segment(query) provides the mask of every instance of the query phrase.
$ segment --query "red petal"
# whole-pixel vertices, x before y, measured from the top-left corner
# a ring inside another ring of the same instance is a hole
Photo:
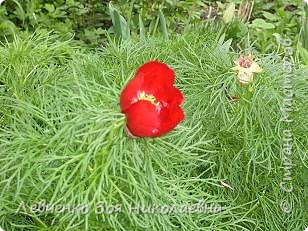
[[[173,85],[175,77],[174,71],[165,64],[156,61],[152,61],[142,65],[138,70],[133,79],[129,82],[121,93],[120,102],[121,111],[124,112],[129,108],[131,104],[135,103],[139,92],[144,91],[148,94],[151,94],[158,97],[159,93],[162,89],[169,89]]]
[[[138,91],[142,91],[143,81],[144,83],[143,77],[141,76],[138,78],[133,78],[125,87],[121,94],[120,99],[120,106],[122,113],[126,113],[125,112],[133,103],[137,102]]]
[[[145,81],[147,85],[151,85],[154,87],[161,86],[159,85],[164,84],[173,85],[175,77],[174,71],[165,64],[157,61],[152,61],[144,64],[139,68],[136,74],[136,78],[143,76]]]
[[[156,137],[161,136],[165,134],[175,128],[184,118],[184,113],[182,109],[177,105],[171,105],[164,107],[160,111],[152,104],[146,101],[140,101],[134,104],[128,109],[126,113],[127,121],[127,127],[131,133],[135,136],[142,137]]]
[[[182,109],[179,105],[173,104],[165,108],[163,108],[160,115],[161,125],[159,133],[159,135],[162,135],[174,129],[185,117],[184,113]]]
[[[159,130],[157,129],[161,126],[160,125],[159,113],[154,105],[147,101],[139,101],[139,102],[132,105],[129,108],[126,112],[127,122],[127,127],[131,133],[135,136],[142,137],[155,137]]]
[[[170,87],[162,89],[158,92],[156,96],[158,101],[168,104],[175,104],[179,105],[183,103],[184,99],[184,97],[181,91],[180,90],[173,86]]]

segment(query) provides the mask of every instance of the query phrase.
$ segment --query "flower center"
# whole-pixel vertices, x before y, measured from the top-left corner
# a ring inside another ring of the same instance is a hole
[[[150,95],[145,93],[143,90],[142,92],[140,92],[138,96],[138,100],[143,100],[148,101],[152,104],[156,106],[159,106],[160,104],[160,102],[154,102],[156,101],[156,97],[150,94]]]
[[[253,62],[253,61],[249,56],[247,57],[240,57],[239,64],[240,66],[246,68],[250,68]]]

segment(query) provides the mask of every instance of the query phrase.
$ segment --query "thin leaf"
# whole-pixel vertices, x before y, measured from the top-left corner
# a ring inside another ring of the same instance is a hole
[[[121,26],[120,17],[119,13],[115,10],[114,11],[114,25],[115,33],[117,38],[122,38],[122,31]]]
[[[166,22],[165,17],[161,9],[159,11],[159,17],[162,30],[164,39],[166,42],[168,39],[168,34]]]
[[[235,3],[230,3],[227,7],[225,11],[224,10],[223,19],[226,24],[227,23],[231,22],[233,19],[235,12]]]
[[[111,3],[109,3],[109,7],[108,5],[110,15],[112,20],[113,25],[116,37],[119,39],[128,39],[130,38],[130,34],[128,26],[126,21],[123,16],[121,16],[119,12],[115,9],[113,7]]]
[[[139,31],[140,37],[141,39],[145,39],[145,29],[143,21],[141,16],[139,13]]]

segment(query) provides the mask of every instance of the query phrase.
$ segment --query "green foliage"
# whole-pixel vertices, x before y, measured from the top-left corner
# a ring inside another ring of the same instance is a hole
[[[307,132],[307,69],[300,69],[296,66],[292,80],[294,93],[291,130],[293,134],[292,177],[293,192],[287,194],[282,191],[279,185],[283,179],[282,162],[283,126],[281,122],[281,108],[285,96],[283,92],[284,80],[283,65],[275,55],[257,55],[264,72],[255,76],[254,82],[247,88],[240,88],[236,81],[236,75],[231,69],[237,56],[231,49],[245,50],[254,46],[262,53],[276,51],[276,37],[289,37],[294,41],[299,41],[299,33],[302,1],[256,1],[251,20],[246,23],[237,18],[235,9],[241,1],[224,1],[220,3],[215,24],[207,23],[205,27],[190,29],[195,23],[203,24],[200,18],[206,5],[214,5],[211,1],[192,0],[114,1],[110,4],[106,1],[40,0],[6,0],[0,7],[0,33],[2,41],[0,50],[0,226],[6,230],[164,230],[211,230],[215,231],[254,230],[302,230],[306,228],[304,196],[306,162]],[[138,67],[147,60],[160,60],[169,64],[177,72],[176,85],[185,93],[184,107],[186,118],[177,128],[166,136],[155,139],[132,139],[124,133],[125,120],[118,107],[120,92]],[[221,204],[227,208],[224,212],[217,214],[131,214],[126,211],[118,214],[82,215],[68,213],[46,214],[25,213],[15,214],[20,202],[24,201],[27,206],[37,203],[43,199],[52,204],[88,204],[93,206],[100,201],[109,204],[138,205],[197,203],[201,198],[210,204]],[[77,41],[65,41],[74,35],[79,43],[96,46],[104,42],[107,31],[117,39],[108,39],[102,49],[95,52],[72,46]],[[308,63],[307,38],[307,19],[303,25],[303,46],[297,46],[303,62]],[[294,206],[291,214],[285,214],[280,210],[279,202],[285,198]],[[223,85],[229,93],[240,97],[239,102],[229,102]],[[173,36],[173,32],[183,32],[183,36]],[[165,40],[155,38],[157,34]]]
[[[308,50],[308,2],[306,6],[305,4],[305,14],[302,21],[302,39],[303,47]]]
[[[224,12],[223,17],[223,21],[226,23],[228,23],[232,21],[234,17],[235,13],[235,3],[231,2],[233,3],[231,3],[227,6],[225,11]]]
[[[303,14],[303,1],[269,1],[271,2],[263,1],[254,1],[251,19],[246,23],[242,21],[239,14],[233,21],[228,20],[228,23],[226,23],[225,28],[227,38],[233,38],[234,47],[244,50],[253,46],[260,52],[265,53],[277,51],[278,46],[277,39],[282,38],[289,38],[294,42],[292,47],[297,48],[297,42],[300,38],[300,34],[299,32],[301,27]],[[224,7],[225,15],[227,15],[228,8]],[[239,8],[239,4],[237,4],[237,8]],[[238,1],[239,3],[244,1]]]
[[[6,1],[1,5],[0,12],[0,34],[9,38],[18,30],[25,30],[34,31],[43,30],[48,31],[53,30],[67,38],[74,36],[76,40],[91,46],[96,46],[102,43],[106,37],[106,29],[111,33],[115,33],[116,37],[120,37],[124,39],[128,39],[130,34],[129,30],[136,31],[141,30],[144,35],[151,35],[156,34],[158,21],[160,19],[164,38],[168,37],[168,33],[166,33],[166,28],[172,28],[183,27],[183,23],[187,24],[193,20],[199,20],[203,4],[201,0],[175,1],[170,0],[165,2],[159,0],[151,1],[126,1],[122,0],[114,1],[115,8],[106,1],[90,0],[77,1],[73,0],[62,0],[52,1],[46,0],[42,1],[36,0],[23,1],[19,0]],[[160,9],[165,12],[160,14]],[[113,26],[110,31],[111,24]],[[143,25],[143,29],[139,28]],[[113,10],[116,8],[120,10]],[[142,19],[142,22],[138,19]]]
[[[34,35],[30,37],[15,37],[14,42],[0,45],[0,190],[0,226],[6,230],[121,230],[125,231],[158,230],[211,230],[215,231],[254,230],[305,230],[304,183],[306,167],[307,127],[306,121],[307,111],[307,75],[298,75],[306,70],[297,70],[293,78],[294,104],[292,130],[293,135],[292,176],[293,192],[286,194],[278,187],[283,177],[281,165],[282,158],[283,126],[280,121],[284,81],[282,63],[271,55],[261,56],[258,62],[265,71],[256,77],[249,90],[238,86],[235,74],[231,69],[237,56],[230,51],[231,40],[227,41],[216,26],[210,24],[206,27],[166,41],[154,38],[138,41],[126,40],[121,43],[111,42],[100,51],[94,52],[71,47],[69,42],[61,42],[57,35]],[[176,85],[184,92],[185,98],[184,108],[186,116],[185,121],[165,137],[154,139],[132,139],[124,133],[124,117],[119,111],[119,94],[136,70],[143,63],[152,59],[167,62],[176,72]],[[100,201],[112,205],[121,204],[125,206],[141,204],[145,205],[162,204],[192,204],[203,198],[209,205],[218,204],[226,207],[225,211],[217,214],[210,213],[132,214],[126,211],[114,214],[94,214],[53,213],[41,214],[28,212],[16,214],[16,210],[23,200],[27,207],[43,200],[53,204],[73,205],[84,204],[94,205]],[[280,210],[279,203],[284,197],[294,206],[291,214],[285,214]],[[232,103],[227,98],[222,83],[226,86],[231,94],[240,95],[240,102]],[[224,186],[223,182],[230,185],[234,190]]]
[[[298,49],[299,50],[299,54],[301,58],[302,59],[304,64],[308,66],[308,50],[301,46],[299,46]]]
[[[118,1],[114,1],[114,3],[120,10],[129,23],[131,30],[136,31],[139,29],[139,15],[141,15],[145,28],[148,28],[148,34],[152,35],[156,33],[157,26],[159,18],[159,11],[162,10],[166,23],[166,27],[170,28],[174,31],[180,30],[192,23],[199,22],[202,14],[203,9],[205,5],[204,1],[200,0],[179,0],[168,0],[164,1],[162,0],[144,1],[146,0],[138,1],[134,1],[120,0]]]
[[[141,16],[139,13],[139,34],[141,39],[144,39],[145,37],[145,29],[143,21]]]
[[[80,1],[70,0],[45,1],[33,0],[26,1],[16,0],[2,2],[0,10],[0,32],[2,41],[6,37],[10,39],[15,32],[21,30],[36,31],[40,30],[47,31],[53,30],[67,38],[73,37],[80,43],[95,47],[105,42],[107,32],[125,40],[131,38],[144,38],[159,34],[165,40],[175,33],[181,33],[197,24],[202,24],[206,20],[213,20],[213,16],[218,21],[225,21],[226,36],[233,39],[233,48],[243,49],[253,46],[262,52],[271,52],[277,49],[276,37],[289,37],[294,41],[298,41],[301,24],[303,1],[267,1],[259,0],[254,2],[250,21],[246,23],[235,15],[242,1],[226,1],[216,2],[200,0],[170,0],[138,1],[116,0],[111,2],[94,0],[84,0]],[[304,20],[303,37],[307,30],[307,24]],[[303,44],[307,49],[307,39],[303,39]],[[205,16],[209,13],[209,19]]]
[[[137,37],[139,31],[139,37],[140,39],[144,39],[144,38],[149,36],[146,30],[140,13],[138,19],[139,26],[139,30],[135,31],[131,31],[127,22],[123,16],[118,12],[118,10],[113,7],[111,3],[109,3],[109,11],[111,16],[113,27],[113,31],[115,35],[115,37],[119,40],[129,40],[132,32],[134,37]],[[167,29],[166,19],[161,9],[158,10],[159,23],[160,23],[164,41],[167,41],[169,37]],[[156,25],[154,32],[155,34],[156,29]],[[158,21],[156,19],[156,24],[157,24]]]
[[[75,35],[75,38],[86,43],[90,43],[93,45],[98,45],[105,36],[103,29],[110,26],[110,20],[105,3],[101,3],[101,1],[76,1],[72,0],[42,1],[37,0],[21,1],[16,0],[12,1],[5,1],[1,4],[0,11],[0,35],[8,37],[18,30],[27,30],[31,31],[46,30],[48,31],[53,30],[65,37],[69,38]]]
[[[302,30],[301,37],[302,43],[298,45],[298,49],[300,57],[303,61],[304,64],[308,66],[308,3],[305,7],[305,14],[302,21]]]
[[[123,39],[124,40],[129,39],[130,35],[130,33],[128,25],[126,21],[123,16],[122,17],[118,11],[119,10],[114,9],[111,3],[109,3],[109,12],[112,20],[114,32],[115,32],[115,36],[119,39]]]
[[[257,44],[260,49],[265,52],[268,51],[273,50],[273,44],[275,44],[275,36],[272,35],[275,34],[281,37],[289,37],[292,41],[296,41],[299,37],[298,28],[300,28],[300,21],[298,17],[292,12],[287,11],[283,8],[278,8],[274,14],[267,12],[263,12],[263,16],[266,20],[260,19],[255,19],[250,26],[254,29],[255,33],[253,38],[257,40]]]
[[[168,40],[168,33],[166,24],[166,20],[164,15],[161,9],[159,11],[159,16],[161,27],[163,34],[165,42],[166,41]]]

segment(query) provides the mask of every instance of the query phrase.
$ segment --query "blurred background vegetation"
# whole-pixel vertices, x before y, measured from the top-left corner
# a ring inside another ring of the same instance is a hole
[[[276,50],[278,46],[277,39],[284,37],[290,37],[294,42],[293,46],[297,48],[299,55],[308,63],[308,52],[304,48],[308,49],[308,24],[305,15],[305,0],[263,0],[249,1],[245,0],[221,1],[191,0],[116,0],[111,2],[102,0],[83,0],[79,1],[71,0],[6,0],[1,3],[0,14],[0,40],[11,39],[15,33],[21,31],[30,32],[44,30],[52,30],[66,38],[73,38],[77,43],[91,47],[96,47],[105,43],[109,35],[125,39],[132,38],[145,38],[151,36],[161,36],[165,39],[171,36],[187,32],[196,25],[215,21],[220,25],[226,39],[232,39],[232,47],[239,50],[254,47],[261,52],[270,52]]]

